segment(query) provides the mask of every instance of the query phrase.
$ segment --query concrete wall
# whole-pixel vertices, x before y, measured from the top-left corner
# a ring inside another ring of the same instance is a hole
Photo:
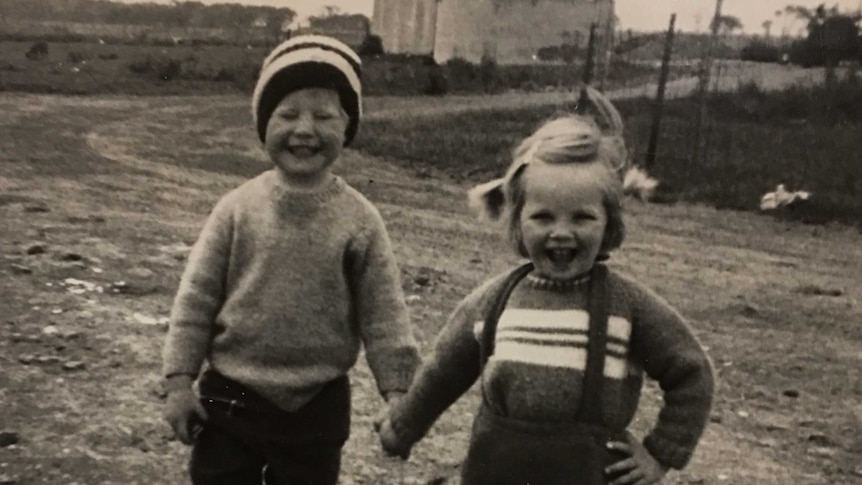
[[[606,26],[608,15],[613,15],[611,0],[440,0],[438,7],[437,32],[434,51],[435,59],[439,62],[444,62],[454,57],[462,58],[472,62],[479,62],[485,54],[492,57],[502,64],[533,62],[533,57],[541,47],[578,43],[585,48],[591,23],[597,22],[601,30]]]
[[[437,16],[437,6],[438,0],[375,0],[372,23],[372,34],[380,36],[386,53],[431,54],[434,48],[434,44]]]
[[[613,16],[613,0],[375,0],[371,33],[381,36],[385,52],[390,53],[433,54],[438,63],[458,57],[478,64],[485,54],[504,64],[534,62],[534,56],[541,47],[577,44],[586,45],[591,23],[598,23],[600,30],[605,28],[609,16]]]

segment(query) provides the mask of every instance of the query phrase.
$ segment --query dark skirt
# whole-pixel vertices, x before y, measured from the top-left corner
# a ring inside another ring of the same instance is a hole
[[[482,405],[474,422],[469,450],[462,469],[462,485],[605,485],[609,479],[604,472],[604,468],[624,457],[606,448],[608,441],[625,440],[623,432],[613,432],[602,426],[577,423],[537,423],[514,419],[498,415],[486,405]]]

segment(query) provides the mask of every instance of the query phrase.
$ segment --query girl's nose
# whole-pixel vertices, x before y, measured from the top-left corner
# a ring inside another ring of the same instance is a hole
[[[556,224],[552,229],[549,236],[551,239],[556,241],[563,240],[570,240],[574,238],[574,233],[569,225],[563,224]]]

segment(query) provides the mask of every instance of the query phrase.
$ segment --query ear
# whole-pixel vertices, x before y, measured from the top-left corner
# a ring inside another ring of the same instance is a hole
[[[468,192],[468,205],[482,217],[492,221],[498,220],[502,215],[505,199],[503,188],[505,182],[505,178],[499,178],[472,188]]]

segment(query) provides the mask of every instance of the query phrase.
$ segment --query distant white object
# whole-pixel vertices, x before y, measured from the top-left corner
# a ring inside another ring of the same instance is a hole
[[[625,174],[623,181],[623,190],[626,195],[632,195],[643,201],[649,201],[659,183],[657,180],[649,176],[647,172],[633,165]]]
[[[770,210],[774,210],[780,207],[791,205],[799,201],[809,200],[811,194],[806,191],[796,191],[790,192],[786,190],[784,184],[779,184],[774,192],[769,192],[762,197],[760,204],[760,210],[765,211]]]

